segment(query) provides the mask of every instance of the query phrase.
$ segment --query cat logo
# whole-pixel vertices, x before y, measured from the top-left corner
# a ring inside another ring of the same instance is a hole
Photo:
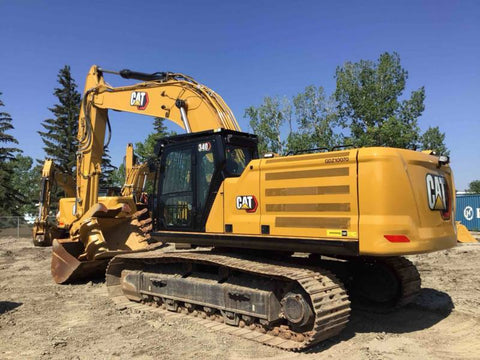
[[[438,210],[442,211],[447,210],[447,195],[446,182],[444,177],[436,175],[430,174],[426,174],[427,197],[430,210]]]
[[[254,195],[248,195],[246,196],[237,196],[236,199],[236,208],[239,210],[246,210],[247,213],[252,213],[256,211],[258,206],[258,203]]]
[[[144,92],[137,91],[133,91],[131,94],[130,105],[132,106],[136,106],[138,110],[143,110],[147,107],[149,99],[148,97],[148,93]]]

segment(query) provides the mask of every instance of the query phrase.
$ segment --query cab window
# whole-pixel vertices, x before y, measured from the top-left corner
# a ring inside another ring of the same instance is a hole
[[[197,157],[197,208],[200,213],[204,213],[203,212],[209,192],[210,186],[215,170],[215,166],[213,150],[213,145],[211,145],[215,142],[211,141],[203,144],[209,144],[209,146],[203,148],[200,146],[198,146]]]
[[[247,164],[252,160],[253,156],[253,150],[249,148],[242,147],[230,145],[226,145],[226,171],[228,175],[233,176],[240,176]]]
[[[191,217],[193,201],[191,149],[188,148],[172,151],[166,156],[165,163],[165,169],[167,169],[164,176],[160,200],[163,206],[163,215],[166,227],[190,227],[192,222],[192,217]]]

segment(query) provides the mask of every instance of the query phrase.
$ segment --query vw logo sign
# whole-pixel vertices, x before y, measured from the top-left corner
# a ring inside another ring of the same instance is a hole
[[[465,207],[465,208],[463,213],[466,220],[470,221],[472,220],[474,216],[474,212],[472,207],[470,206]]]

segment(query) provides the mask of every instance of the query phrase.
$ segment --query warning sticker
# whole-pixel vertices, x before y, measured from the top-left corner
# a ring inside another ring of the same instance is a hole
[[[338,229],[327,229],[326,232],[327,232],[327,236],[338,237],[357,237],[357,232],[353,231],[344,230]]]

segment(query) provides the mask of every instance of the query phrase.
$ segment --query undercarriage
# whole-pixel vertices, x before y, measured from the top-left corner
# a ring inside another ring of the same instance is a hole
[[[366,257],[348,261],[325,260],[314,257],[286,257],[280,262],[245,253],[231,253],[208,251],[165,252],[157,251],[120,255],[112,260],[107,269],[107,284],[111,297],[123,306],[189,317],[212,329],[226,332],[286,350],[302,350],[339,334],[348,323],[351,303],[361,308],[384,311],[404,305],[413,299],[420,287],[418,272],[408,260],[398,257],[371,259]],[[358,281],[363,281],[363,286],[358,285]]]

